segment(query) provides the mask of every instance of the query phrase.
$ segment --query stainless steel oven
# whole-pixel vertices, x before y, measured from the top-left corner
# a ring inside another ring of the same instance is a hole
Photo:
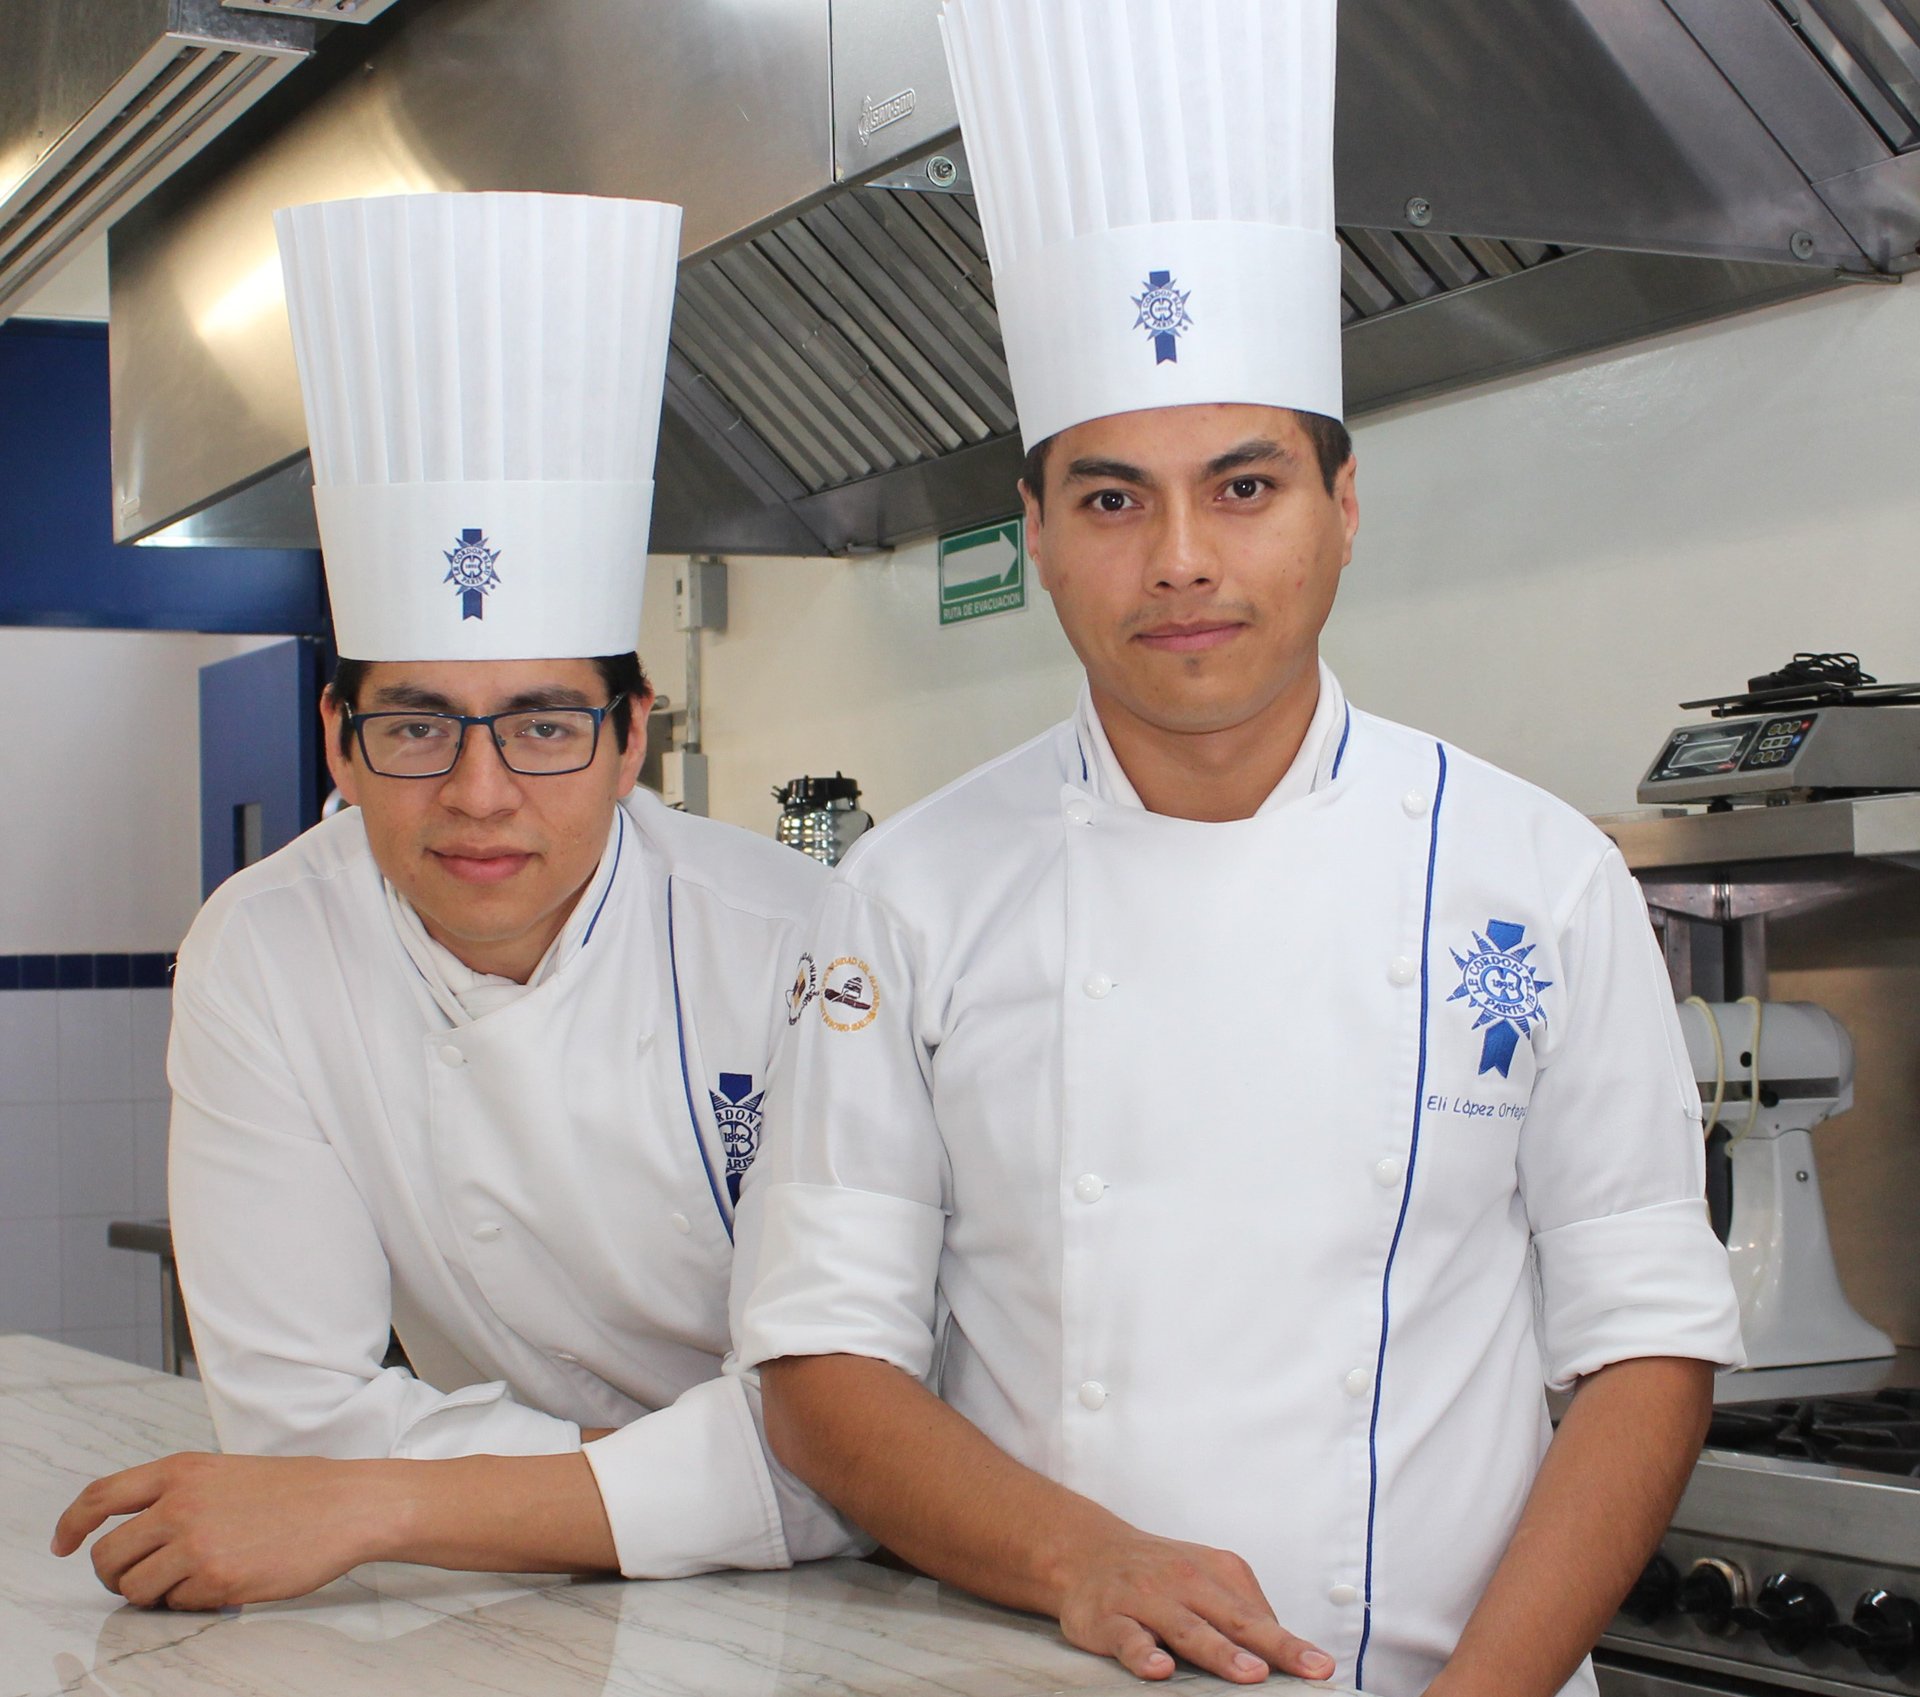
[[[1602,1697],[1679,1697],[1706,1692],[1755,1697],[1774,1692],[1810,1692],[1846,1697],[1867,1693],[1920,1694],[1920,1352],[1905,1351],[1891,1362],[1729,1375],[1722,1378],[1709,1442],[1663,1544],[1594,1654]]]

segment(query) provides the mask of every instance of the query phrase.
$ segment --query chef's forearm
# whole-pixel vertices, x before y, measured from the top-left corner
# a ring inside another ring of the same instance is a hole
[[[920,1570],[1012,1607],[1057,1615],[1061,1605],[1065,1572],[1075,1554],[1126,1527],[1094,1503],[1022,1466],[909,1375],[884,1362],[853,1355],[786,1357],[763,1365],[760,1374],[768,1439],[780,1462],[881,1544]]]
[[[526,1456],[474,1456],[432,1461],[392,1461],[361,1464],[380,1471],[366,1486],[386,1504],[368,1559],[405,1561],[459,1570],[506,1572],[613,1572],[619,1567],[614,1540],[594,1475],[583,1453]]]
[[[1515,1533],[1454,1654],[1429,1690],[1433,1697],[1550,1697],[1574,1674],[1665,1531],[1705,1436],[1711,1409],[1712,1368],[1699,1361],[1661,1357],[1618,1362],[1583,1380],[1549,1447]]]

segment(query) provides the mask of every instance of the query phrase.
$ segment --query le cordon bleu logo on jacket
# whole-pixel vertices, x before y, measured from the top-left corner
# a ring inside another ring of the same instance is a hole
[[[730,1198],[737,1206],[742,1178],[751,1166],[758,1150],[763,1122],[763,1106],[765,1091],[755,1092],[753,1075],[723,1072],[717,1075],[718,1090],[708,1091],[723,1146],[726,1164],[726,1183]]]
[[[1448,998],[1449,1002],[1465,999],[1477,1015],[1472,1030],[1486,1029],[1478,1070],[1481,1075],[1497,1070],[1503,1078],[1509,1076],[1511,1063],[1520,1037],[1530,1034],[1533,1022],[1545,1023],[1540,993],[1554,982],[1538,978],[1528,960],[1537,945],[1523,943],[1525,925],[1490,919],[1484,934],[1474,933],[1474,950],[1465,956],[1457,950],[1449,950],[1462,973],[1461,983]]]

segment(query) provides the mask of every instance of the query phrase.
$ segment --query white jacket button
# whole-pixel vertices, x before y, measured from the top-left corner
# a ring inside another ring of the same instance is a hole
[[[1097,1411],[1103,1407],[1107,1399],[1107,1389],[1097,1381],[1089,1380],[1082,1383],[1078,1389],[1078,1399],[1083,1407],[1091,1411]]]
[[[1096,1175],[1089,1173],[1076,1178],[1073,1188],[1073,1193],[1077,1200],[1084,1204],[1091,1204],[1101,1200],[1105,1187],[1105,1182]]]
[[[1419,790],[1411,790],[1402,797],[1402,807],[1408,816],[1416,818],[1423,816],[1429,810],[1430,802],[1428,796]]]
[[[1348,1396],[1357,1399],[1367,1395],[1372,1385],[1372,1373],[1366,1368],[1356,1368],[1347,1373],[1343,1381],[1343,1388]]]
[[[492,1221],[481,1221],[472,1228],[471,1236],[477,1241],[490,1242],[497,1240],[502,1234],[502,1228],[499,1223]]]
[[[1103,999],[1113,990],[1114,984],[1110,977],[1104,974],[1094,974],[1084,981],[1083,990],[1088,997],[1094,999]]]
[[[1336,1584],[1329,1589],[1328,1598],[1331,1603],[1340,1606],[1348,1606],[1357,1601],[1359,1596],[1357,1588],[1349,1584]]]
[[[563,1350],[553,1351],[554,1359],[563,1364],[577,1364],[578,1358],[576,1354]]]
[[[1390,982],[1397,986],[1405,986],[1411,984],[1417,976],[1417,964],[1409,957],[1402,956],[1393,958],[1388,967],[1388,975]]]
[[[463,1051],[457,1045],[449,1044],[440,1048],[439,1055],[443,1063],[451,1067],[458,1067],[465,1064],[466,1058]]]
[[[1396,1157],[1388,1157],[1377,1162],[1373,1169],[1373,1176],[1377,1184],[1383,1188],[1391,1188],[1399,1183],[1404,1169],[1401,1160]]]
[[[1077,825],[1089,825],[1093,817],[1093,808],[1090,802],[1082,798],[1077,797],[1068,801],[1065,807],[1065,815],[1070,822]]]
[[[675,1231],[683,1236],[691,1232],[691,1223],[688,1217],[682,1213],[676,1212],[670,1216],[670,1224]]]

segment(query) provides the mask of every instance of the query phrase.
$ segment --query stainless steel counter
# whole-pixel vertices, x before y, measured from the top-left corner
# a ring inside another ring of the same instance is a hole
[[[933,1691],[953,1697],[1020,1697],[1043,1693],[1134,1693],[1142,1688],[1117,1665],[1068,1649],[1050,1623],[998,1609],[928,1581],[857,1562],[818,1563],[790,1573],[720,1575],[665,1583],[461,1575],[391,1564],[362,1568],[307,1600],[204,1615],[137,1611],[102,1590],[83,1554],[59,1562],[46,1549],[56,1515],[89,1478],[175,1450],[213,1447],[200,1385],[27,1336],[0,1337],[0,1697],[218,1692],[230,1697],[381,1697],[642,1694],[646,1697],[892,1697]],[[1186,1672],[1171,1687],[1193,1695],[1241,1689]]]

